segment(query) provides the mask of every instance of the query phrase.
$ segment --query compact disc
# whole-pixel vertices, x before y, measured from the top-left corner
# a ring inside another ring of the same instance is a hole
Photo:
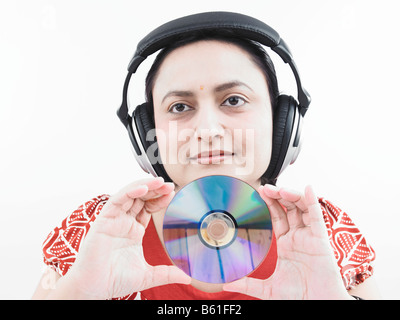
[[[212,175],[192,181],[178,191],[170,203],[166,211],[163,224],[163,240],[168,254],[173,263],[193,278],[207,283],[225,283],[239,279],[249,274],[260,264],[267,254],[270,246],[272,235],[272,225],[268,207],[255,189],[241,180],[232,177],[221,175]]]

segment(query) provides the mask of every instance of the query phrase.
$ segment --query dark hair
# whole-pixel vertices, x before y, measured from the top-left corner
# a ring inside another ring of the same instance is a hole
[[[273,114],[277,103],[277,99],[279,95],[279,91],[275,69],[272,61],[270,57],[263,47],[257,42],[237,36],[232,30],[226,29],[222,29],[218,30],[205,30],[195,32],[189,36],[183,37],[164,48],[160,51],[153,63],[150,70],[147,75],[145,83],[145,91],[146,101],[148,102],[149,110],[148,110],[154,121],[153,93],[152,93],[155,81],[161,65],[170,52],[178,48],[198,41],[207,40],[217,40],[236,45],[248,53],[251,57],[254,63],[261,69],[265,76],[268,88]],[[272,181],[263,175],[261,178],[261,184],[275,184],[275,181]]]

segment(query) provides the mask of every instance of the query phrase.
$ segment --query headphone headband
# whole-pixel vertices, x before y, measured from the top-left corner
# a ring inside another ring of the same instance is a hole
[[[129,65],[128,70],[134,73],[142,61],[148,56],[162,48],[184,36],[196,31],[226,29],[234,30],[236,34],[244,38],[250,39],[272,48],[279,45],[281,39],[277,32],[263,22],[252,17],[236,13],[226,12],[207,12],[187,16],[173,20],[162,25],[151,32],[138,43],[136,51]],[[286,54],[291,58],[291,53],[285,44]]]

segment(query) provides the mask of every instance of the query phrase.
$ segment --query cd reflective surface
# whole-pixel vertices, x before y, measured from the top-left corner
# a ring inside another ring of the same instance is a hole
[[[239,279],[249,274],[260,264],[267,254],[270,246],[272,235],[272,226],[268,208],[256,190],[246,183],[236,178],[220,175],[214,175],[198,179],[188,184],[178,191],[166,210],[163,226],[163,238],[168,255],[176,265],[190,276],[200,281],[211,283],[225,283]]]

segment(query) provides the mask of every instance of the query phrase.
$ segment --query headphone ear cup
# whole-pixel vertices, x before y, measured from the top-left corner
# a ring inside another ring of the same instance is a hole
[[[280,95],[278,98],[277,105],[274,116],[273,125],[273,133],[272,150],[270,163],[264,176],[270,180],[275,182],[281,170],[286,158],[292,135],[297,106],[297,102],[292,96],[284,95]]]
[[[149,168],[151,167],[154,169],[148,171],[154,171],[157,176],[163,177],[165,182],[172,182],[172,179],[168,175],[163,167],[161,158],[159,154],[159,150],[156,136],[154,131],[154,140],[146,140],[147,136],[150,131],[155,129],[154,117],[149,111],[153,107],[148,103],[144,103],[136,107],[133,114],[134,121],[136,126],[140,141],[142,145],[145,152],[145,167]]]
[[[133,114],[135,122],[142,145],[143,146],[145,151],[147,151],[150,146],[151,145],[149,141],[147,141],[146,136],[149,131],[155,128],[154,120],[152,116],[150,115],[148,111],[150,107],[148,103],[144,103],[138,106],[137,106]]]

